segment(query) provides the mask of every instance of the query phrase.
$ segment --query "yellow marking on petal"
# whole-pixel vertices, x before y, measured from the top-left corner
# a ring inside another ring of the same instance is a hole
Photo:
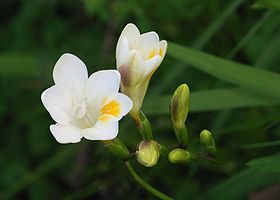
[[[105,122],[109,121],[110,117],[107,115],[102,115],[97,119],[104,122]]]
[[[107,114],[115,116],[118,116],[119,115],[121,110],[119,102],[115,101],[117,100],[112,100],[112,101],[104,106],[101,110],[102,114]]]
[[[159,54],[162,58],[163,55],[163,51],[164,50],[160,49]]]
[[[147,59],[149,59],[157,55],[158,55],[157,50],[156,49],[152,49],[150,53],[151,54],[149,54]]]

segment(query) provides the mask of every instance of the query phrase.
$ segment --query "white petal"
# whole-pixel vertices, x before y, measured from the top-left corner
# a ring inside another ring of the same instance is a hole
[[[146,69],[146,64],[143,58],[143,56],[140,52],[136,52],[134,57],[133,58],[131,65],[129,69],[130,73],[129,77],[130,79],[131,85],[135,85],[142,81],[145,79]]]
[[[136,85],[145,77],[143,77],[145,74],[145,64],[142,53],[138,51],[132,50],[130,50],[129,53],[129,58],[126,63],[118,68],[119,71],[121,75],[121,81],[123,85],[127,87],[131,87]]]
[[[161,56],[163,59],[165,55],[167,50],[167,41],[164,40],[160,41],[159,45],[160,43],[160,49],[162,52],[161,51]]]
[[[79,58],[74,55],[67,53],[61,56],[57,62],[54,68],[53,72],[53,76],[55,84],[62,88],[64,88],[71,91],[72,95],[77,99],[75,100],[82,101],[84,97],[85,87],[88,77],[87,69],[85,65]]]
[[[134,24],[130,23],[126,25],[121,34],[119,39],[120,39],[125,36],[126,37],[127,37],[129,43],[132,43],[139,38],[140,34],[139,30],[138,29]]]
[[[123,37],[121,38],[120,38],[117,45],[116,52],[117,67],[119,70],[119,67],[123,65],[127,62],[128,62],[128,61],[130,54],[129,49],[129,45],[127,37]]]
[[[81,132],[82,131],[78,128],[73,126],[64,126],[59,124],[55,124],[50,126],[50,130],[53,135],[57,141],[58,142],[63,144],[70,143],[75,143],[80,142],[82,137]]]
[[[133,103],[131,99],[127,96],[121,93],[118,93],[115,98],[116,101],[120,103],[121,110],[119,115],[115,117],[119,120],[124,116],[132,109]]]
[[[94,127],[82,130],[82,134],[86,139],[93,140],[109,140],[113,139],[117,136],[118,132],[118,122],[116,118],[114,116],[110,115],[102,115],[97,121]]]
[[[109,98],[113,98],[118,92],[120,84],[120,73],[116,70],[103,70],[96,72],[91,75],[88,80],[86,88],[86,93],[88,104],[96,108],[96,106],[99,107],[103,104],[109,101]]]
[[[65,90],[63,90],[56,85],[53,86],[47,89],[42,93],[41,98],[42,102],[44,106],[50,114],[53,119],[58,123],[65,125],[67,124],[71,124],[74,120],[73,116],[74,116],[73,110],[72,107],[71,96],[69,92]]]
[[[162,57],[158,55],[157,55],[153,57],[152,58],[145,61],[146,65],[146,75],[148,76],[153,74],[158,67],[162,61]]]
[[[155,48],[155,45],[159,43],[159,38],[156,32],[152,31],[150,32],[145,33],[141,35],[140,36],[140,42],[139,42],[142,49],[145,50],[149,50]]]

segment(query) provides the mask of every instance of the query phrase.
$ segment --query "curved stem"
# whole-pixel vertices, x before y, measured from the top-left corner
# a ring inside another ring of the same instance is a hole
[[[142,111],[140,111],[137,115],[132,117],[138,129],[141,134],[141,135],[144,140],[153,140],[153,135],[150,123],[148,119]]]
[[[137,174],[132,166],[129,161],[126,161],[125,163],[130,174],[137,183],[139,184],[149,192],[160,199],[165,200],[173,200],[172,198],[164,194],[153,187],[146,182]]]

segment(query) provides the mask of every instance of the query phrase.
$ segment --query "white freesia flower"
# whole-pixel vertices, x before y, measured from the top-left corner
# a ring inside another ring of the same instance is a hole
[[[42,93],[41,98],[43,104],[54,120],[56,124],[50,126],[50,131],[59,143],[75,143],[80,141],[82,137],[91,140],[109,140],[115,138],[118,133],[118,121],[132,109],[132,101],[124,94],[118,93],[120,81],[120,73],[116,70],[106,70],[95,72],[89,78],[85,64],[78,58],[71,54],[65,54],[60,57],[55,66],[53,72],[53,77],[55,85],[49,88]]]
[[[116,49],[116,54],[117,68],[121,74],[121,86],[122,92],[129,96],[133,101],[133,107],[131,112],[132,116],[137,114],[141,108],[144,97],[151,77],[161,63],[166,53],[167,47],[167,43],[165,40],[159,41],[159,38],[156,32],[148,32],[141,35],[138,29],[134,24],[128,23],[122,32],[119,38]]]

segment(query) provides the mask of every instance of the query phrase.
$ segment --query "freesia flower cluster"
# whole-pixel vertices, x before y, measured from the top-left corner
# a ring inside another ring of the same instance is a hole
[[[129,112],[133,118],[137,118],[139,114],[146,91],[151,77],[162,61],[166,53],[167,41],[159,41],[158,35],[154,32],[145,33],[141,35],[137,27],[133,24],[128,24],[124,29],[119,38],[116,49],[116,54],[117,70],[104,70],[96,72],[89,76],[87,70],[86,66],[77,56],[67,53],[62,55],[57,62],[54,67],[53,73],[54,85],[43,92],[41,98],[44,106],[56,123],[50,126],[50,131],[59,143],[78,143],[83,137],[90,140],[113,140],[118,134],[118,121]],[[120,84],[123,94],[119,92]]]
[[[55,122],[49,129],[57,141],[62,144],[79,142],[83,138],[90,140],[101,140],[106,148],[114,155],[124,161],[128,170],[133,178],[148,191],[161,199],[172,199],[151,186],[138,176],[131,165],[129,161],[134,155],[138,163],[146,167],[152,167],[156,165],[161,155],[167,155],[168,148],[163,145],[158,143],[154,138],[150,122],[141,110],[142,105],[149,83],[151,77],[163,60],[165,56],[167,48],[167,42],[164,40],[160,41],[158,36],[155,32],[151,32],[140,34],[138,28],[133,24],[128,24],[122,32],[117,43],[116,52],[116,64],[117,70],[102,70],[89,75],[85,64],[77,56],[67,53],[62,55],[57,62],[54,67],[53,73],[54,85],[43,92],[41,98],[43,104]],[[207,152],[193,152],[189,145],[189,136],[186,124],[189,108],[189,96],[190,92],[187,84],[182,84],[176,90],[170,102],[170,110],[173,128],[179,144],[168,153],[168,160],[173,164],[186,164],[201,158],[213,159],[216,155],[216,148],[214,139],[210,131],[204,129],[200,134],[200,142]],[[138,144],[135,152],[131,153],[124,143],[117,136],[119,131],[118,123],[118,121],[129,112],[142,136],[142,141]]]

